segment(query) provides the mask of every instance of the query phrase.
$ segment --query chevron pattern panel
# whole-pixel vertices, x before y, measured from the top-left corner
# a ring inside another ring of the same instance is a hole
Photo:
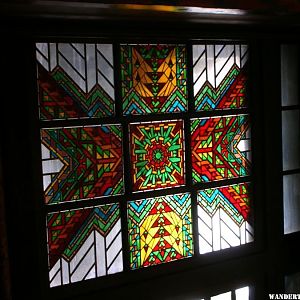
[[[189,193],[186,193],[146,199],[137,201],[132,201],[128,202],[128,225],[129,235],[130,257],[130,265],[132,269],[160,264],[192,256],[193,252],[192,222],[191,213],[191,198]]]
[[[64,202],[113,195],[122,194],[124,190],[123,185],[123,175],[122,130],[120,125],[103,125],[99,126],[73,127],[62,128],[41,129],[42,149],[42,159],[45,199],[46,204],[54,204]]]
[[[118,204],[111,204],[94,207],[50,213],[47,216],[48,251],[49,269],[49,278],[51,287],[94,278],[123,271],[122,246],[120,212]]]
[[[122,85],[121,89],[123,102],[123,111],[124,115],[133,114],[146,114],[157,113],[182,112],[187,110],[187,89],[186,82],[187,78],[186,71],[186,50],[185,46],[177,45],[121,45],[121,77]]]
[[[232,44],[224,44],[222,45],[193,45],[193,80],[194,88],[195,108],[197,111],[221,109],[238,108],[246,107],[247,106],[245,89],[247,80],[246,63],[248,59],[248,45]]]
[[[39,101],[40,120],[68,119],[85,118],[92,118],[110,116],[114,114],[114,101],[115,97],[114,84],[113,50],[111,44],[55,43],[36,43],[36,50],[38,81]]]
[[[229,116],[194,119],[191,122],[192,168],[192,176],[194,182],[206,182],[239,177],[250,175],[251,159],[250,131],[248,115],[238,115],[234,116]]]
[[[130,124],[131,160],[132,165],[133,191],[139,191],[164,188],[183,185],[185,181],[184,164],[184,149],[183,126],[183,120],[177,120],[175,121],[156,122],[144,123],[138,123]]]
[[[198,192],[198,224],[199,246],[200,254],[219,250],[247,243],[253,241],[253,230],[250,216],[249,183],[242,183],[216,188],[206,189]]]

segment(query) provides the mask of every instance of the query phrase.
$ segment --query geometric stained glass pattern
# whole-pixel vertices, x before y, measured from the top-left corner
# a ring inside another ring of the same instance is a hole
[[[113,55],[112,44],[56,43],[36,43],[36,50],[38,81],[39,101],[40,120],[66,119],[83,118],[92,118],[110,116],[114,114],[114,84]]]
[[[239,108],[248,106],[245,98],[246,94],[245,89],[246,87],[247,75],[245,67],[248,57],[248,45],[232,44],[224,44],[222,45],[193,45],[193,75],[195,106],[196,111],[220,109]]]
[[[123,271],[122,246],[120,212],[118,204],[110,204],[95,207],[57,212],[47,214],[47,221],[48,247],[49,277],[51,287],[94,278]]]
[[[167,121],[143,123],[136,123],[130,124],[130,136],[131,156],[133,187],[133,191],[139,191],[172,187],[183,185],[185,181],[184,170],[184,155],[183,120],[177,120],[175,121]]]
[[[130,258],[130,265],[131,269],[135,269],[164,263],[192,256],[193,252],[192,224],[191,213],[191,198],[189,193],[184,194],[168,195],[160,197],[128,202],[128,224],[129,236]]]
[[[193,182],[207,182],[246,176],[250,174],[251,158],[250,132],[249,119],[248,115],[234,115],[236,116],[213,117],[209,118],[191,119],[191,126],[192,171]]]
[[[253,241],[253,230],[250,216],[249,189],[249,183],[244,183],[240,184],[237,184],[215,188],[206,189],[198,192],[198,218],[199,250],[201,254],[244,244]]]
[[[113,195],[122,194],[124,190],[123,185],[122,140],[122,131],[120,125],[102,125],[100,126],[71,127],[46,129],[41,129],[42,153],[43,176],[44,182],[45,204],[54,204],[62,202]]]
[[[123,102],[123,115],[134,114],[169,113],[174,112],[182,112],[187,110],[186,59],[186,50],[185,46],[179,45],[163,45],[121,45],[121,77],[122,85],[121,90]]]

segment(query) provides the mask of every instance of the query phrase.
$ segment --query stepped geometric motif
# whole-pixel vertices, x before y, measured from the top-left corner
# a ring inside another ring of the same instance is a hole
[[[113,195],[122,194],[123,190],[122,136],[121,125],[103,125],[101,126],[92,126],[63,128],[41,129],[42,149],[42,158],[45,200],[46,204],[52,204],[69,201]]]
[[[195,108],[197,111],[218,109],[241,108],[247,106],[245,89],[246,89],[247,74],[245,68],[248,57],[248,45],[226,44],[223,45],[193,45],[193,75],[195,104]]]
[[[143,123],[138,123],[130,124],[130,131],[131,155],[133,186],[133,191],[137,191],[170,187],[183,185],[185,181],[184,178],[184,161],[183,154],[184,150],[183,141],[183,120],[177,120],[175,121]]]
[[[249,183],[243,183],[223,187],[206,189],[198,192],[198,222],[199,244],[200,254],[219,250],[247,243],[253,241],[253,229],[251,225],[250,218],[249,187]]]
[[[132,269],[150,266],[159,264],[192,256],[193,252],[192,222],[191,215],[191,198],[189,193],[183,194],[171,195],[128,202],[128,224],[129,236],[130,258],[130,265]]]
[[[94,207],[50,213],[47,216],[48,251],[49,269],[49,278],[51,287],[103,276],[123,271],[122,246],[120,212],[118,203]]]
[[[187,107],[186,64],[186,47],[179,45],[121,45],[121,75],[122,85],[121,89],[123,102],[123,115],[134,114],[166,113],[186,111]]]
[[[108,44],[50,43],[36,43],[36,49],[38,80],[39,100],[40,119],[44,120],[86,118],[92,118],[110,116],[114,114],[114,85],[113,56],[112,45]]]
[[[192,176],[194,182],[205,182],[246,176],[250,174],[251,159],[250,140],[250,131],[248,115],[238,115],[234,116],[217,117],[194,119],[191,120],[191,125],[192,167],[193,167]]]

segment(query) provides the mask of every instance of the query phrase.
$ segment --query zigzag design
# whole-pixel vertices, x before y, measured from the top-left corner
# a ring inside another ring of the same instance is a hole
[[[239,108],[245,107],[247,105],[245,97],[245,87],[247,76],[246,65],[248,57],[248,45],[232,44],[222,44],[218,45],[206,44],[201,45],[193,45],[193,76],[195,104],[195,108],[197,111],[218,109]]]
[[[218,117],[198,119],[194,119],[191,124],[192,130],[192,150],[193,182],[204,182],[232,178],[249,175],[250,171],[250,163],[247,157],[247,152],[243,152],[239,150],[239,144],[241,140],[246,139],[246,133],[249,128],[248,115],[236,115],[238,116],[224,117]]]
[[[196,111],[217,109],[236,108],[240,108],[245,107],[245,88],[246,78],[245,73],[243,69],[241,70],[234,64],[219,86],[215,89],[207,80],[195,97],[195,107]]]
[[[247,182],[242,184],[239,184],[217,188],[206,189],[198,192],[198,204],[207,212],[209,216],[213,216],[219,207],[222,207],[224,210],[233,221],[239,225],[245,220],[249,220],[248,219],[250,209],[249,205],[248,186]]]
[[[147,199],[139,201],[132,201],[128,203],[128,221],[131,269],[163,263],[191,256],[193,255],[193,249],[191,215],[191,203],[190,194],[179,194],[177,195],[167,196]]]
[[[49,258],[50,268],[54,265],[59,258],[63,257],[66,261],[70,261],[78,252],[82,245],[90,235],[93,230],[95,230],[100,233],[103,237],[107,236],[111,229],[120,218],[119,204],[113,204],[111,205],[104,205],[92,208],[88,208],[48,214],[47,219],[49,253]]]
[[[185,111],[187,107],[186,68],[186,54],[185,47],[181,46],[157,45],[123,45],[121,48],[121,68],[122,88],[123,108],[124,114],[142,114],[166,112],[178,112]]]
[[[46,203],[54,203],[119,194],[123,193],[123,181],[122,174],[123,170],[122,161],[122,145],[121,136],[122,132],[119,125],[79,127],[66,128],[41,129],[42,143],[50,152],[51,158],[59,158],[63,166],[59,173],[51,174],[51,181],[45,190],[45,199]],[[43,173],[47,174],[48,170],[43,168]]]
[[[48,72],[45,68],[38,63],[38,82],[39,94],[40,116],[41,120],[65,119],[76,118],[85,118],[89,117],[94,118],[114,115],[114,101],[97,83],[90,92],[86,93],[81,89],[61,67],[57,66],[52,72]]]
[[[163,200],[167,201],[171,208],[176,211],[180,214],[185,214],[186,212],[189,208],[189,204],[186,200],[190,198],[190,194],[176,194],[174,195],[165,195],[167,196],[153,198],[152,200],[142,201],[132,201],[129,205],[135,213],[135,221],[140,225],[141,219],[142,221],[145,217],[145,216],[150,208],[150,207],[154,202],[159,200]]]

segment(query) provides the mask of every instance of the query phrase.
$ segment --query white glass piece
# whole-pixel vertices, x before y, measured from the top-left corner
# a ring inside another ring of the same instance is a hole
[[[216,45],[215,48],[216,66],[216,74],[220,73],[221,69],[227,64],[228,60],[234,53],[234,45]]]
[[[107,265],[110,266],[112,262],[119,252],[120,252],[122,243],[122,240],[121,231],[116,238],[110,246],[108,247],[107,252]]]
[[[121,230],[121,220],[119,219],[108,234],[106,238],[106,244],[109,246],[113,240],[114,240],[116,236]]]
[[[106,266],[105,262],[106,260],[105,241],[104,237],[101,235],[96,231],[95,232],[95,237],[96,241],[95,242],[96,246],[95,250],[96,256],[97,276],[101,276],[106,275]]]
[[[41,147],[42,155],[42,159],[50,159],[50,150],[42,144]]]
[[[83,280],[89,272],[90,269],[94,266],[95,262],[94,246],[93,248],[92,246],[81,261],[77,263],[76,269],[74,269],[74,271],[71,276],[71,282],[75,282]]]
[[[252,242],[254,240],[253,235],[254,237],[254,231],[251,225],[247,222],[246,223],[246,243]]]
[[[48,71],[49,71],[49,58],[48,43],[36,43],[36,57],[38,62]]]
[[[214,45],[207,45],[207,70],[206,68],[207,75],[207,79],[215,89],[216,86],[215,76],[215,62],[214,49]]]
[[[64,165],[59,159],[53,159],[49,160],[43,160],[42,162],[43,174],[51,174],[60,172]]]
[[[237,147],[239,150],[240,151],[242,152],[249,151],[252,149],[250,148],[251,146],[250,140],[246,139],[241,139],[238,144]]]
[[[217,251],[221,249],[220,236],[221,236],[220,229],[220,209],[218,209],[215,213],[213,217],[212,218],[212,226],[213,244],[213,251]]]
[[[69,265],[67,261],[64,260],[66,259],[61,258],[61,268],[62,274],[63,284],[66,284],[70,283],[69,272]]]
[[[108,60],[111,65],[113,65],[113,49],[111,44],[97,44],[97,50]]]
[[[51,182],[52,181],[51,179],[51,175],[44,175],[43,178],[43,188],[45,192]]]
[[[235,62],[238,67],[241,68],[241,50],[240,45],[235,45]]]
[[[86,276],[85,276],[84,280],[92,279],[96,277],[96,272],[95,267],[94,265]]]
[[[205,45],[193,45],[193,64],[195,65],[197,61],[199,61],[200,56],[201,57],[205,57]]]
[[[58,62],[59,64],[64,70],[76,83],[84,92],[87,92],[86,87],[86,79],[85,66],[85,62],[84,58],[79,55],[69,44],[60,43],[58,46],[59,51],[58,56]]]
[[[118,255],[112,264],[109,268],[107,273],[110,274],[119,273],[117,272],[122,272],[123,270],[123,257],[122,259],[123,255],[121,250]]]
[[[226,213],[224,213],[221,209],[222,220],[220,220],[221,236],[226,242],[226,243],[232,247],[240,245],[239,230],[239,226],[233,222],[233,220],[227,216],[226,215]],[[227,217],[225,218],[227,219],[223,219],[225,216]]]
[[[248,59],[248,46],[246,45],[241,45],[241,68],[244,67],[244,66],[246,63]]]
[[[92,244],[94,243],[94,234],[92,231],[89,236],[85,241],[80,248],[80,249],[72,259],[70,263],[70,272],[72,273],[74,272],[76,268],[78,268],[86,254],[89,252],[90,248],[93,248]],[[94,262],[95,261],[91,262],[90,267]]]
[[[94,87],[97,82],[96,60],[95,49],[95,45],[93,44],[86,44],[86,54],[87,74],[87,88],[89,92],[93,87]]]
[[[55,43],[50,43],[50,67],[48,71],[52,71],[57,65],[57,44]]]
[[[76,43],[71,43],[72,47],[78,52],[80,52],[78,53],[82,55],[80,56],[84,56],[85,54],[85,49],[84,44]]]

